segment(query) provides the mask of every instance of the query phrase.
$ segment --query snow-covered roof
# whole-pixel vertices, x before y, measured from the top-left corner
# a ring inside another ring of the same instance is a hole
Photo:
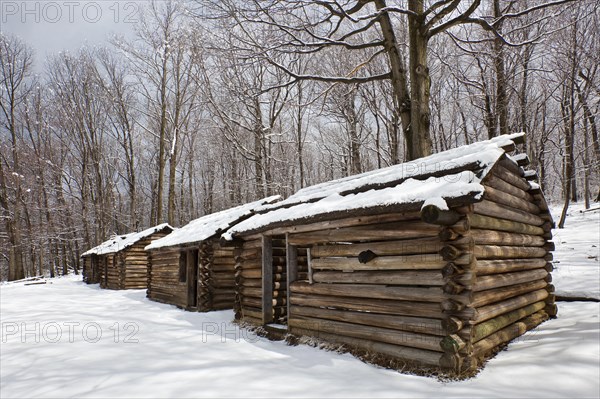
[[[200,242],[225,232],[232,226],[244,219],[251,216],[257,208],[276,202],[281,198],[279,195],[269,197],[250,203],[204,216],[196,219],[165,237],[154,241],[144,249],[149,250],[173,246],[188,245]]]
[[[285,200],[272,205],[267,205],[257,210],[256,215],[236,225],[222,236],[229,241],[238,235],[262,231],[273,227],[302,222],[309,222],[325,216],[338,217],[351,216],[360,210],[378,208],[391,210],[401,205],[417,209],[427,200],[435,199],[438,204],[445,200],[469,197],[475,199],[480,199],[485,189],[481,183],[490,170],[505,152],[505,148],[510,148],[524,139],[524,133],[509,134],[438,153],[409,162],[319,184],[302,189]]]
[[[133,245],[139,241],[165,229],[175,230],[168,224],[164,223],[139,232],[136,232],[123,235],[114,236],[101,244],[85,252],[80,256],[101,255],[115,253]]]

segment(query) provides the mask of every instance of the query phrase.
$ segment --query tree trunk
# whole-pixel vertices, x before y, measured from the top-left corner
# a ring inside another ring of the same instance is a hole
[[[393,88],[394,100],[402,124],[402,128],[407,144],[408,152],[406,156],[407,160],[418,159],[419,155],[412,153],[413,147],[413,136],[411,122],[411,100],[408,88],[407,77],[407,72],[405,68],[405,63],[400,51],[394,31],[393,25],[389,13],[383,12],[379,20],[379,23],[383,37],[385,50],[390,64],[391,72],[391,83]],[[378,11],[388,6],[385,0],[375,0],[375,5]]]
[[[496,76],[496,109],[499,125],[499,135],[509,134],[508,121],[508,103],[507,88],[503,44],[502,39],[495,37],[493,42],[494,58],[494,65]],[[501,9],[499,0],[494,0],[494,16],[499,19],[503,14]],[[502,22],[495,25],[496,31],[500,34],[502,34]]]
[[[573,136],[574,132],[574,110],[569,106],[573,105],[572,102],[568,102],[568,98],[564,98],[569,95],[569,91],[565,82],[563,92],[563,103],[561,106],[565,128],[565,145],[564,168],[564,190],[563,194],[564,198],[564,205],[558,225],[559,228],[564,228],[568,209],[571,199],[571,191],[573,187],[572,181],[574,177],[573,158],[573,154],[574,140]]]
[[[584,172],[584,197],[585,209],[590,209],[590,201],[589,178],[589,173],[588,169],[589,165],[589,156],[588,149],[589,145],[588,134],[588,120],[584,116],[584,132],[583,130],[584,138],[584,145],[583,158],[584,166],[583,164]]]
[[[263,163],[263,137],[262,112],[260,106],[260,100],[257,95],[255,99],[254,109],[255,113],[254,137],[254,155],[255,177],[255,191],[259,198],[266,197],[266,191],[264,190],[263,179],[264,172]]]
[[[297,115],[296,138],[297,152],[298,158],[299,178],[300,188],[303,188],[305,186],[305,182],[303,152],[304,139],[303,138],[302,110],[303,93],[302,86],[302,82],[299,82],[297,86],[298,93],[297,94]]]
[[[409,63],[411,96],[410,111],[410,137],[407,136],[408,160],[412,160],[432,154],[432,144],[429,132],[430,122],[430,79],[427,56],[428,41],[421,18],[409,17]],[[423,15],[423,0],[409,1],[409,9],[419,15]]]
[[[356,92],[354,87],[350,91],[345,94],[344,103],[344,109],[343,113],[345,117],[347,126],[349,143],[349,162],[350,166],[349,175],[357,174],[362,172],[362,168],[360,150],[361,144],[358,135],[358,120],[355,107],[355,96]]]
[[[166,45],[163,54],[160,89],[160,103],[161,111],[159,125],[160,123],[159,136],[158,172],[157,180],[156,201],[156,218],[153,223],[157,225],[161,223],[163,218],[162,214],[163,200],[162,202],[165,162],[165,144],[167,125],[167,65],[169,56],[167,47]],[[165,32],[165,42],[168,43],[168,34]]]

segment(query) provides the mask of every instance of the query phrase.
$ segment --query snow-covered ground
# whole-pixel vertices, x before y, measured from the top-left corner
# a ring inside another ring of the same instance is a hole
[[[556,287],[556,294],[560,296],[583,297],[600,299],[600,203],[595,203],[589,208],[596,210],[584,211],[582,204],[572,205],[569,209],[564,229],[553,229],[553,240],[556,246],[554,253],[554,262],[553,283]],[[551,212],[557,225],[563,206],[551,206]]]
[[[366,364],[347,354],[342,355],[306,346],[288,346],[283,342],[272,342],[241,330],[229,322],[234,315],[229,311],[204,314],[186,312],[171,306],[147,301],[144,290],[126,291],[100,290],[97,285],[88,286],[82,283],[78,275],[50,280],[44,285],[5,284],[0,286],[0,310],[2,329],[0,352],[0,397],[361,397],[536,397],[551,398],[600,397],[600,304],[589,302],[563,302],[559,304],[559,318],[547,322],[520,338],[488,363],[483,371],[473,379],[446,383],[430,378],[407,375]],[[598,258],[599,212],[580,214],[575,206],[564,231],[555,231],[557,271],[553,274],[557,291],[567,294],[571,291],[599,293]]]

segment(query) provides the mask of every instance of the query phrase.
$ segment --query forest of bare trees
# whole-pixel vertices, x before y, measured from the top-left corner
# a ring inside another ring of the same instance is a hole
[[[301,187],[410,160],[467,143],[517,131],[525,131],[528,139],[523,147],[540,177],[540,183],[550,201],[565,205],[559,226],[567,224],[566,211],[570,201],[585,201],[586,206],[600,199],[600,148],[597,125],[600,108],[600,2],[540,0],[426,1],[351,0],[347,1],[261,0],[148,1],[136,26],[136,38],[108,37],[103,47],[85,47],[74,53],[63,52],[41,60],[22,39],[7,33],[0,33],[0,275],[2,280],[78,272],[81,252],[111,236],[166,222],[178,227],[197,217],[272,194],[289,195]],[[40,74],[34,65],[45,65]]]

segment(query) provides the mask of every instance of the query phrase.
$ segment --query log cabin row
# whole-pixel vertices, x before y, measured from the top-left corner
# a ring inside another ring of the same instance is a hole
[[[153,241],[166,236],[172,232],[173,228],[167,224],[162,224],[142,231],[119,236],[115,236],[82,254],[83,264],[83,281],[89,284],[95,284],[99,283],[101,288],[116,289],[141,289],[147,287],[148,279],[148,266],[149,262],[148,255],[144,248]]]
[[[531,181],[536,175],[522,168],[527,162],[526,157],[509,155],[525,138],[519,133],[461,147],[414,161],[305,188],[283,201],[265,207],[256,215],[232,227],[221,239],[237,247],[235,269],[236,287],[235,318],[259,326],[284,325],[288,333],[298,336],[308,336],[393,358],[418,367],[462,371],[474,369],[505,344],[557,314],[550,276],[553,244],[550,240],[553,222],[539,186]]]
[[[234,249],[230,247],[221,247],[219,240],[222,233],[237,223],[253,215],[255,209],[279,200],[280,196],[273,196],[254,202],[201,217],[178,229],[168,236],[152,242],[144,248],[149,252],[150,263],[146,297],[154,301],[171,304],[187,310],[205,312],[216,310],[232,309],[235,300],[234,257]]]

